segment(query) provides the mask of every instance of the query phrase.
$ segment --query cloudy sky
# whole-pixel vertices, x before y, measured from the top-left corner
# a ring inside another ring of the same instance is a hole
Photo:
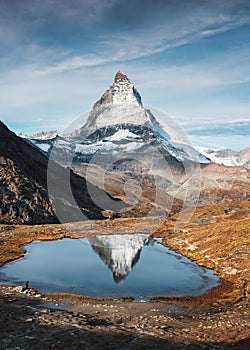
[[[155,107],[165,112],[184,125],[191,122],[211,121],[250,120],[250,0],[66,0],[0,0],[0,115],[2,120],[15,131],[30,133],[44,129],[62,129],[78,116],[88,111],[108,86],[112,83],[115,72],[121,68],[134,83],[142,96],[144,104]]]

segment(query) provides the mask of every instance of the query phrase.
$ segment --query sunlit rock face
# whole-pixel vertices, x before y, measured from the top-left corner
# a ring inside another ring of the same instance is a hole
[[[142,234],[128,235],[115,235],[95,236],[88,239],[94,251],[99,255],[102,260],[108,267],[112,271],[114,280],[117,283],[119,283],[126,278],[129,273],[135,265],[139,260],[142,249],[144,246],[149,244],[153,240],[151,236],[146,235]]]
[[[143,126],[150,122],[149,117],[145,109],[143,108],[140,95],[126,75],[119,71],[115,76],[114,82],[104,93],[101,97],[94,105],[90,113],[86,124],[80,129],[79,133],[81,136],[88,137],[99,129],[106,128],[110,126],[129,124],[130,125],[137,125]]]

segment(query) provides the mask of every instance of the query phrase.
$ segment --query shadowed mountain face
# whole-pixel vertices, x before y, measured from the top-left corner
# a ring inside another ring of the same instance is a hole
[[[146,245],[150,244],[152,240],[151,236],[143,234],[128,235],[115,235],[95,236],[88,239],[94,251],[99,255],[102,260],[108,267],[112,271],[114,280],[117,284],[124,280],[139,260],[142,248]]]
[[[89,193],[91,193],[102,202],[102,198],[106,199],[107,193],[86,182],[86,180],[75,174],[69,168],[64,168],[57,164],[51,161],[38,150],[27,143],[12,132],[0,121],[0,214],[1,222],[9,222],[14,221],[31,224],[50,223],[54,223],[58,222],[58,214],[61,222],[78,221],[83,220],[83,212],[84,218],[93,219],[102,219],[101,209],[94,202]],[[50,184],[50,195],[49,197],[47,186],[47,180]]]

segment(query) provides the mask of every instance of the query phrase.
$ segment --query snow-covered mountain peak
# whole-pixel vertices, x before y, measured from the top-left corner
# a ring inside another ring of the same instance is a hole
[[[114,83],[127,82],[131,83],[130,82],[130,81],[127,77],[123,72],[119,70],[116,74],[114,79]]]
[[[58,136],[53,143],[54,154],[56,149],[60,154],[60,159],[66,157],[68,163],[68,154],[73,158],[73,162],[86,163],[93,162],[97,162],[104,166],[110,163],[110,157],[124,157],[127,159],[129,154],[142,158],[142,163],[147,162],[148,169],[152,169],[151,158],[158,159],[156,156],[165,153],[165,157],[171,157],[178,161],[189,160],[197,162],[209,162],[208,158],[200,155],[189,143],[187,139],[183,136],[175,122],[168,122],[166,128],[158,119],[158,113],[144,107],[141,101],[141,96],[133,84],[122,71],[118,71],[115,76],[113,84],[107,89],[99,100],[94,105],[87,119],[85,125],[70,134],[64,135],[63,139]],[[46,145],[40,140],[34,143],[49,155],[51,152],[51,145],[45,149]],[[101,155],[101,160],[97,160],[98,154]],[[121,170],[125,166],[121,164]],[[134,162],[133,163],[132,168],[135,167]]]
[[[90,113],[86,123],[81,129],[80,132],[81,136],[87,137],[92,134],[97,130],[102,128],[106,128],[110,126],[127,124],[141,126],[146,125],[150,123],[150,119],[145,109],[142,104],[141,97],[139,93],[131,82],[123,72],[118,71],[115,76],[113,84],[106,90],[102,96],[94,105]]]
[[[112,105],[119,104],[129,104],[142,105],[140,93],[136,89],[132,82],[128,79],[126,75],[120,71],[118,71],[115,76],[113,84],[107,89],[99,100],[94,104],[93,110],[97,109],[97,108],[106,106],[112,104]]]
[[[58,131],[54,130],[50,131],[43,131],[32,135],[28,135],[21,133],[20,132],[18,136],[23,138],[37,140],[49,140],[56,137],[58,135]]]
[[[124,73],[120,71],[118,71],[115,76],[114,80],[114,84],[111,87],[113,99],[113,104],[128,103],[138,103],[142,106],[141,97],[139,93],[136,89],[135,87]]]

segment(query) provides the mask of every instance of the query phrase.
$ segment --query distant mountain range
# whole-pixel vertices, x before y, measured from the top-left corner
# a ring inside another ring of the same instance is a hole
[[[241,150],[227,149],[216,149],[205,147],[197,146],[193,147],[208,160],[218,164],[222,164],[228,166],[243,166],[250,169],[250,148],[248,147]],[[50,131],[46,132],[42,132],[34,135],[27,136],[29,135],[20,134],[19,136],[27,140],[27,142],[32,142],[36,146],[43,152],[48,156],[51,149],[56,142],[59,144],[70,147],[71,143],[67,139],[65,136],[61,135],[55,131]],[[130,134],[119,130],[116,136],[110,138],[112,142],[117,137],[116,139],[129,138]]]
[[[213,162],[227,166],[243,166],[246,168],[250,169],[250,148],[246,148],[242,150],[238,151],[237,150],[227,149],[217,150],[208,148],[200,147],[196,147],[197,150],[201,153],[205,155],[213,161]]]

